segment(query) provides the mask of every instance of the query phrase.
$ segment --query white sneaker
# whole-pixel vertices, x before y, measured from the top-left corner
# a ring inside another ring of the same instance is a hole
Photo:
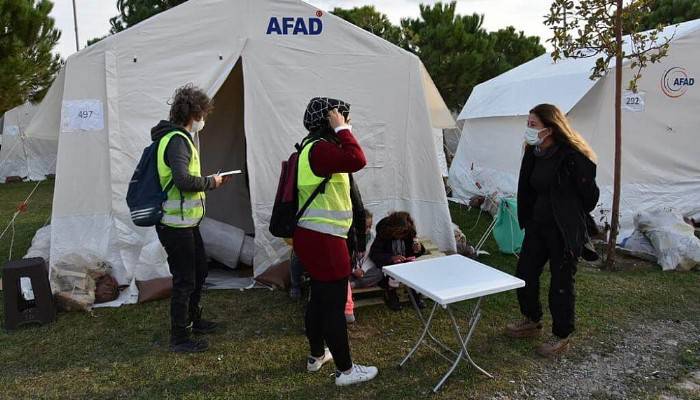
[[[373,366],[365,366],[354,364],[349,375],[339,371],[336,372],[335,384],[338,386],[344,386],[363,382],[368,381],[376,377],[378,373],[378,369]]]
[[[328,348],[325,348],[324,355],[320,358],[316,358],[310,355],[307,360],[307,370],[310,372],[316,372],[320,370],[324,364],[333,360],[333,357]]]

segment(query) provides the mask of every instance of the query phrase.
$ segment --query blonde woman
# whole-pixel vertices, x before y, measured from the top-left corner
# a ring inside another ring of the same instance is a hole
[[[584,245],[588,240],[586,217],[596,206],[599,196],[599,190],[595,182],[596,170],[596,155],[580,134],[573,130],[564,114],[555,106],[541,103],[530,111],[525,136],[526,145],[519,178],[518,191],[518,216],[520,225],[526,232],[517,268],[516,275],[527,283],[517,291],[518,302],[524,319],[507,325],[506,332],[510,337],[534,337],[542,332],[542,306],[539,299],[540,279],[545,263],[549,262],[551,274],[549,294],[549,308],[552,315],[552,336],[536,349],[541,356],[551,357],[567,351],[570,346],[570,339],[575,327],[575,281],[576,265]]]

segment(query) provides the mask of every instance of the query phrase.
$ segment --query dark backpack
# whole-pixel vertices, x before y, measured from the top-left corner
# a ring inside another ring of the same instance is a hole
[[[299,209],[298,198],[297,174],[298,170],[298,159],[302,149],[302,146],[295,144],[297,151],[291,154],[287,161],[283,161],[277,190],[274,204],[270,221],[269,230],[273,236],[280,238],[292,238],[299,220],[316,196],[324,191],[327,183],[331,177],[326,177],[317,187],[303,206]]]
[[[140,160],[130,181],[126,198],[127,204],[130,210],[131,218],[135,225],[145,227],[150,226],[154,226],[159,223],[164,213],[162,207],[163,202],[167,199],[167,193],[171,188],[173,184],[172,180],[167,184],[165,190],[161,188],[159,176],[157,168],[157,151],[159,143],[157,140],[144,149]]]

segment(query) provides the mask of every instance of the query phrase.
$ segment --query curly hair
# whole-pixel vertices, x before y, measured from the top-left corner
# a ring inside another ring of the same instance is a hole
[[[213,105],[212,101],[205,92],[192,84],[188,84],[176,90],[172,99],[169,103],[171,106],[169,118],[170,122],[178,125],[185,126],[192,120],[199,120],[207,115],[213,109]]]
[[[415,239],[417,233],[414,221],[408,212],[393,212],[385,218],[384,222],[381,227],[378,227],[377,235],[386,239]]]

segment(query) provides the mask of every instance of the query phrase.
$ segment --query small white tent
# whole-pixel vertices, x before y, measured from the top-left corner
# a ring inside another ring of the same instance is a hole
[[[150,127],[168,115],[168,100],[176,88],[191,81],[214,97],[215,110],[199,138],[205,175],[221,169],[245,169],[247,177],[238,177],[224,189],[208,194],[207,217],[238,227],[255,236],[254,270],[256,275],[289,256],[289,247],[269,234],[268,227],[281,164],[305,134],[301,120],[308,100],[316,95],[340,98],[352,104],[353,129],[366,153],[369,165],[356,176],[367,206],[379,217],[392,210],[407,210],[415,217],[420,233],[433,239],[441,249],[452,250],[455,246],[445,191],[441,180],[433,129],[453,127],[455,123],[419,58],[332,15],[297,0],[192,0],[106,39],[70,57],[30,126],[29,132],[54,132],[60,136],[52,220],[50,260],[52,266],[70,253],[93,254],[110,262],[120,283],[167,275],[166,262],[153,228],[137,228],[131,223],[125,199],[128,184],[142,149],[150,143]]]
[[[459,117],[464,124],[462,137],[450,171],[450,184],[457,201],[466,202],[474,194],[515,193],[523,145],[523,135],[529,110],[539,103],[553,103],[567,113],[575,129],[587,139],[598,155],[598,183],[601,188],[601,198],[597,217],[609,215],[612,199],[614,147],[614,67],[602,78],[592,82],[589,78],[596,59],[565,59],[553,64],[550,55],[546,54],[475,87]],[[698,145],[700,88],[700,19],[664,29],[662,37],[673,37],[667,58],[646,68],[639,83],[640,97],[629,93],[623,100],[623,130],[621,224],[623,228],[631,228],[633,214],[644,209],[670,209],[686,214],[700,211],[700,149]],[[628,65],[624,65],[623,85],[630,81],[632,73]]]
[[[27,135],[27,130],[38,107],[30,103],[25,103],[6,112],[2,120],[2,147],[0,151],[0,183],[4,183],[6,178],[10,176],[17,176],[36,181],[45,179],[47,174],[54,174],[57,148],[57,135],[50,139],[44,139]]]

